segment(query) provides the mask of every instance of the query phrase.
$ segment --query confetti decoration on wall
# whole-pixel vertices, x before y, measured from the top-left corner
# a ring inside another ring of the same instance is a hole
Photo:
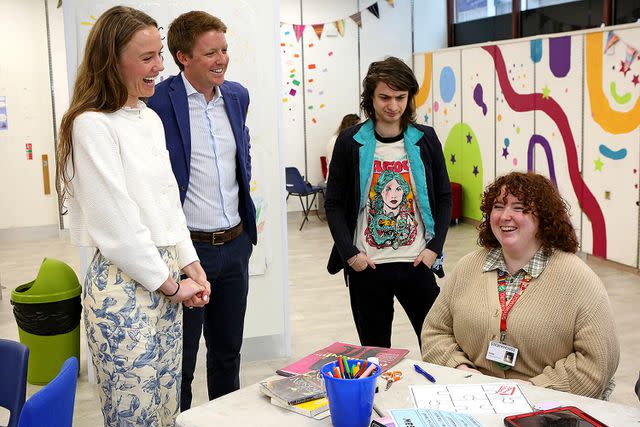
[[[388,4],[392,7],[395,7],[394,2],[394,0],[386,0]]]

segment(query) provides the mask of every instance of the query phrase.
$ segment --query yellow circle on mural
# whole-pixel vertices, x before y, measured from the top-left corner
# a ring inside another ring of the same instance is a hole
[[[497,115],[497,119],[499,122],[503,119],[502,118],[501,114],[499,114]]]

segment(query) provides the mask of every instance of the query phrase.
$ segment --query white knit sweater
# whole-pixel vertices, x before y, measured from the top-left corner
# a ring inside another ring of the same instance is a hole
[[[156,247],[176,245],[180,268],[198,259],[190,238],[166,147],[162,123],[156,113],[140,101],[137,108],[123,108],[113,113],[91,112],[82,113],[74,121],[72,134],[74,167],[71,184],[71,196],[68,201],[71,227],[71,240],[76,245],[97,247],[103,255],[133,279],[151,291],[156,290],[168,278],[169,272]]]

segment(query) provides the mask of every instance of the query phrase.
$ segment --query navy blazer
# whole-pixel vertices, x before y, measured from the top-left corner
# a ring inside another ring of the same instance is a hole
[[[156,85],[154,95],[148,99],[148,106],[156,112],[163,122],[167,146],[173,171],[179,187],[181,203],[184,203],[189,184],[191,149],[191,139],[188,101],[185,87],[181,75],[171,77]],[[257,243],[256,218],[255,207],[250,195],[251,166],[249,130],[246,126],[246,119],[249,102],[248,90],[238,83],[226,80],[219,88],[224,99],[224,105],[229,120],[236,144],[236,176],[239,187],[239,203],[238,210],[245,229],[254,245]]]

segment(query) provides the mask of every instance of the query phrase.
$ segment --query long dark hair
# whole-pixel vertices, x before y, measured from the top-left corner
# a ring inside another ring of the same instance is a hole
[[[115,112],[124,106],[128,97],[128,91],[120,76],[118,69],[119,56],[122,50],[138,31],[151,26],[158,27],[157,22],[145,13],[133,8],[121,6],[115,6],[103,13],[96,22],[90,32],[86,44],[83,59],[79,67],[69,108],[62,118],[56,154],[56,188],[60,205],[62,207],[66,196],[70,194],[70,183],[73,176],[73,156],[72,135],[73,123],[76,117],[85,112],[90,111]],[[70,160],[72,168],[66,167]]]
[[[375,122],[375,110],[373,104],[373,95],[378,82],[384,82],[392,89],[398,91],[408,91],[408,97],[407,106],[402,116],[400,125],[403,130],[411,123],[415,123],[415,110],[416,110],[414,98],[420,88],[411,68],[405,64],[402,60],[396,57],[389,57],[384,60],[371,63],[366,76],[363,81],[363,91],[361,97],[360,107],[367,117]]]

